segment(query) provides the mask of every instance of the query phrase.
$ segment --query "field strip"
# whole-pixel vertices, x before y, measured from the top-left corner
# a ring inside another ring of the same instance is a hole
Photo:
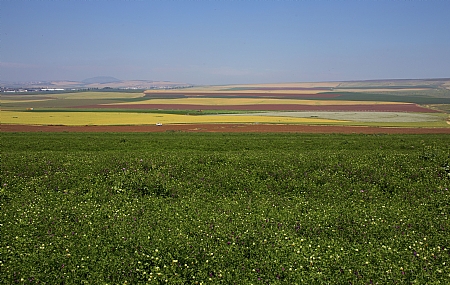
[[[362,122],[433,122],[445,120],[445,117],[440,114],[407,113],[403,112],[319,112],[270,112],[252,113],[252,116],[287,117],[304,118],[317,118],[335,120],[353,121]],[[223,116],[241,116],[246,114],[227,114]]]
[[[1,132],[53,132],[100,132],[129,133],[140,132],[144,133],[155,132],[199,132],[242,133],[318,133],[322,134],[329,133],[335,134],[339,133],[354,134],[444,134],[450,134],[450,127],[391,127],[369,126],[352,126],[330,125],[296,124],[210,124],[167,124],[162,126],[148,125],[131,125],[117,126],[107,125],[85,126],[40,125],[15,125],[3,124]]]
[[[198,111],[205,110],[222,110],[245,111],[322,111],[345,112],[404,112],[427,113],[440,113],[439,111],[418,106],[418,105],[410,103],[411,104],[386,104],[342,105],[313,105],[291,104],[264,104],[242,105],[219,105],[167,104],[126,104],[104,105],[95,105],[77,106],[77,108],[90,109],[111,109],[134,110],[194,110]]]
[[[330,87],[334,87],[338,86],[341,82],[293,82],[289,83],[275,83],[253,84],[243,84],[219,86],[222,88],[253,88],[251,87],[260,88],[267,87],[288,88],[296,87],[301,88],[311,88]]]
[[[126,99],[133,98],[139,98],[144,96],[144,94],[142,93],[119,92],[76,92],[72,93],[52,94],[50,94],[46,95],[51,97],[59,99],[118,99],[122,98]]]
[[[428,88],[413,88],[415,87],[407,88],[400,88],[396,89],[390,88],[363,88],[365,87],[359,88],[349,88],[344,87],[340,88],[337,88],[332,91],[335,92],[363,92],[361,93],[368,92],[389,92],[408,91],[424,91],[431,90]]]
[[[259,98],[178,98],[176,99],[152,99],[135,102],[128,102],[105,104],[103,105],[126,105],[149,104],[175,104],[198,105],[208,105],[212,106],[223,105],[262,105],[285,104],[308,105],[363,105],[394,104],[402,104],[404,103],[393,102],[371,101],[357,101],[335,100],[311,100],[281,99]]]
[[[289,89],[285,90],[275,89],[277,90],[265,90],[254,88],[256,89],[239,89],[237,86],[236,90],[225,90],[227,89],[219,90],[182,90],[178,91],[170,90],[148,90],[143,92],[146,94],[180,94],[193,95],[206,96],[212,94],[232,95],[247,94],[249,95],[254,94],[290,94],[288,95],[297,94],[308,94],[313,95],[318,94],[324,92],[330,92],[331,90],[310,89],[290,90]]]
[[[316,118],[274,117],[246,115],[247,116],[237,116],[211,115],[197,116],[166,114],[142,113],[118,113],[110,112],[106,113],[98,112],[28,112],[2,111],[2,124],[46,125],[69,125],[77,126],[84,125],[153,125],[157,123],[168,124],[215,123],[269,123],[292,124],[322,124],[345,123],[344,121]]]
[[[341,83],[337,82],[324,82],[302,83],[297,83],[277,83],[255,84],[242,84],[228,85],[206,86],[199,86],[181,89],[178,89],[182,92],[212,92],[221,91],[232,88],[243,88],[247,89],[256,88],[313,88],[332,88],[336,87]],[[169,90],[149,89],[144,92],[173,92],[173,90]]]
[[[0,99],[0,104],[18,103],[22,103],[39,102],[45,101],[56,100],[52,98],[46,98],[44,99],[26,99],[20,100],[22,99],[17,100],[9,99]]]

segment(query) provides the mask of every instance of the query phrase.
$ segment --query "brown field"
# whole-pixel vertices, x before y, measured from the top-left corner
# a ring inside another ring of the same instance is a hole
[[[281,87],[279,88],[288,87],[288,88],[295,87],[306,88],[327,87],[332,87],[330,88],[336,87],[341,83],[339,82],[293,82],[289,83],[276,83],[254,84],[237,85],[223,86],[220,87],[224,87],[250,87],[248,86],[255,87]]]
[[[297,125],[271,125],[249,124],[182,124],[178,125],[148,126],[44,126],[22,125],[1,125],[1,132],[273,132],[296,133],[350,133],[373,134],[450,134],[450,128],[399,128],[345,126],[319,126]]]
[[[297,87],[293,86],[295,87],[250,87],[252,91],[253,90],[270,91],[293,90],[296,90],[294,91],[303,90],[314,90],[329,91],[333,89],[330,87]]]
[[[263,104],[241,105],[211,105],[189,104],[111,104],[107,105],[99,105],[81,106],[78,108],[96,108],[119,109],[131,109],[166,110],[225,110],[248,111],[359,111],[382,112],[409,112],[432,113],[437,113],[440,111],[425,108],[414,104],[367,104],[345,105],[324,105],[282,104]]]
[[[190,98],[155,99],[151,99],[128,102],[106,103],[102,105],[132,105],[149,104],[190,105],[197,105],[212,106],[219,105],[223,106],[236,105],[375,105],[380,104],[384,105],[391,104],[409,104],[407,103],[374,101],[337,100],[319,100],[309,99],[303,100],[299,99],[261,98],[262,97],[254,98],[228,98],[230,97],[213,98],[209,97],[195,98],[190,97]]]
[[[233,90],[226,89],[220,90],[197,90],[183,89],[179,91],[167,90],[168,91],[154,90],[148,90],[143,93],[148,97],[150,97],[153,95],[183,95],[190,96],[205,97],[230,96],[234,97],[243,96],[269,96],[277,97],[289,95],[303,95],[316,96],[320,93],[324,92],[328,92],[331,90],[313,89],[291,89],[281,88],[279,89],[273,89],[261,90],[263,89]],[[339,94],[332,94],[336,96],[339,96]]]
[[[180,104],[185,105],[199,105],[210,106],[219,105],[223,106],[234,105],[362,105],[393,104],[409,104],[407,103],[374,101],[337,100],[328,100],[300,99],[260,98],[262,97],[254,98],[231,98],[227,97],[215,98],[206,97],[198,98],[191,98],[156,99],[151,99],[128,102],[108,103],[102,105],[113,105],[158,104],[165,104],[176,105]]]
[[[230,98],[237,97],[303,97],[324,98],[332,98],[342,96],[337,93],[330,93],[326,94],[320,93],[326,90],[317,90],[315,91],[311,89],[297,90],[285,90],[287,89],[279,90],[268,90],[262,93],[260,88],[258,93],[253,90],[227,91],[218,91],[213,93],[205,92],[195,92],[191,91],[187,92],[186,91],[180,92],[146,92],[144,97],[151,98],[157,96],[182,95],[193,97],[205,97],[210,98],[221,97],[226,96]]]

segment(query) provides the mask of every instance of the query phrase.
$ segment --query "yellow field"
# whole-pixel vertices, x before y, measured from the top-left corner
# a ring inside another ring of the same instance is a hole
[[[2,111],[1,116],[2,124],[48,125],[143,125],[153,125],[157,123],[167,124],[212,123],[276,123],[299,124],[324,124],[345,123],[346,121],[333,120],[313,118],[272,117],[252,116],[240,116],[210,115],[194,116],[169,114],[135,113],[103,112],[26,112]]]
[[[206,105],[218,106],[223,105],[254,105],[291,104],[314,105],[345,105],[368,104],[403,104],[398,102],[365,101],[356,101],[334,100],[304,100],[286,99],[242,98],[180,98],[178,99],[152,99],[135,102],[130,102],[106,104],[103,105],[118,105],[116,104],[124,105],[147,104],[183,104]]]

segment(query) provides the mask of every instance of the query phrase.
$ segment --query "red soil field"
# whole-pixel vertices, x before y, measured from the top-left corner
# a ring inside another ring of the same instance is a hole
[[[203,92],[195,93],[185,93],[175,92],[153,93],[149,93],[143,92],[145,93],[144,98],[151,98],[156,97],[160,98],[174,96],[174,95],[186,97],[196,97],[221,98],[226,96],[227,98],[240,97],[265,97],[288,98],[312,98],[310,99],[319,98],[333,98],[341,96],[341,94],[334,93],[318,94],[301,94],[279,93],[234,93],[236,92],[230,93],[201,93]],[[286,90],[285,88],[280,90]]]
[[[21,125],[1,125],[1,132],[173,132],[253,132],[262,133],[266,132],[299,133],[350,133],[373,134],[450,134],[450,128],[396,128],[374,127],[342,126],[319,126],[297,125],[283,125],[245,124],[187,124],[183,125],[143,126],[43,126]]]
[[[437,113],[440,111],[425,108],[414,104],[371,104],[349,105],[313,105],[281,104],[237,105],[205,105],[183,104],[117,104],[115,105],[94,105],[80,106],[75,108],[96,108],[119,109],[137,109],[160,110],[228,110],[251,111],[351,111],[384,112],[412,112],[433,113]]]
[[[251,87],[247,89],[244,90],[278,90],[276,91],[283,90],[323,90],[328,91],[334,89],[330,87]]]

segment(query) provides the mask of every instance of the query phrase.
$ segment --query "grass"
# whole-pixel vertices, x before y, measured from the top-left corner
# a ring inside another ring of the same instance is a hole
[[[385,92],[369,93],[371,92],[323,92],[323,94],[340,94],[340,96],[332,98],[332,100],[367,101],[377,101],[400,102],[404,102],[420,104],[450,104],[450,99],[448,95],[450,91],[428,91],[423,91],[417,94],[409,92],[403,92],[401,91],[389,93]],[[323,100],[328,100],[327,98],[323,98]],[[433,93],[430,95],[426,93]]]
[[[450,200],[450,135],[349,135],[275,134],[206,134],[164,133],[148,134],[0,133],[2,154],[0,199],[2,236],[0,240],[1,260],[0,280],[5,283],[124,284],[374,284],[400,283],[445,284],[450,281],[450,223],[448,219]]]
[[[450,104],[435,104],[437,105],[432,105],[426,106],[432,109],[440,110],[441,111],[447,113],[445,114],[450,114]]]

